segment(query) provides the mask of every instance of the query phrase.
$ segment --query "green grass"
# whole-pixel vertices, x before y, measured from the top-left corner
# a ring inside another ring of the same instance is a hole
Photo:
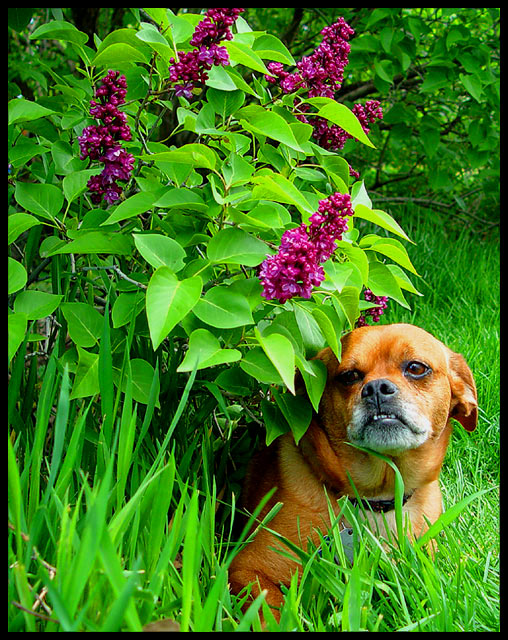
[[[23,344],[12,364],[8,395],[9,431],[9,550],[8,615],[10,631],[138,631],[151,622],[165,618],[176,620],[182,631],[260,631],[258,611],[266,607],[260,597],[245,614],[241,612],[242,600],[228,594],[227,573],[238,533],[239,510],[236,505],[243,471],[258,434],[255,424],[245,427],[238,407],[230,409],[229,418],[198,379],[174,374],[178,361],[166,360],[161,377],[154,376],[153,391],[160,387],[161,409],[134,403],[128,384],[122,394],[114,391],[108,347],[110,338],[106,324],[100,344],[101,398],[71,400],[69,375],[57,352],[45,363],[30,355],[30,348]],[[438,551],[433,561],[417,546],[396,544],[388,551],[359,524],[354,566],[336,566],[336,544],[299,552],[303,570],[302,581],[290,584],[279,625],[266,614],[269,630],[326,631],[349,630],[390,631],[497,631],[499,627],[499,521],[497,488],[499,479],[499,248],[496,238],[484,238],[425,212],[411,211],[394,214],[417,245],[407,249],[423,281],[413,281],[424,297],[411,296],[411,312],[391,303],[383,322],[411,322],[425,328],[466,357],[476,377],[480,405],[478,430],[470,435],[456,427],[441,476],[447,515],[437,539]],[[452,519],[454,505],[482,490]],[[140,348],[132,332],[127,339],[131,354]]]

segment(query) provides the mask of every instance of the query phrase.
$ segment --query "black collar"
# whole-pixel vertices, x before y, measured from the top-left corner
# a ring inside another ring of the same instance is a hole
[[[371,500],[363,498],[359,500],[356,498],[350,498],[349,499],[354,506],[361,505],[366,511],[371,510],[375,512],[387,512],[393,510],[395,507],[395,498],[387,500]],[[414,491],[409,492],[411,493],[404,494],[402,504],[404,505],[411,497]]]

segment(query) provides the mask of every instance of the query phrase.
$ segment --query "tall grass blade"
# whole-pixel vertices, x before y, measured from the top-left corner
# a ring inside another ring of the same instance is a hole
[[[49,359],[44,377],[37,407],[34,444],[31,452],[30,469],[30,487],[28,511],[28,523],[30,523],[39,505],[40,495],[40,487],[41,467],[44,450],[45,439],[49,423],[50,413],[56,391],[56,385],[54,384],[56,373],[56,352],[54,351]]]
[[[20,564],[23,560],[23,552],[21,532],[24,519],[22,516],[23,504],[20,481],[16,457],[13,446],[8,436],[8,474],[9,518],[12,519],[16,541],[16,555]]]
[[[97,487],[91,490],[85,478],[83,480],[87,502],[87,508],[77,554],[68,575],[65,580],[63,592],[70,615],[74,615],[90,574],[93,570],[103,531],[105,527],[108,502],[112,479],[116,448],[118,439],[118,428],[115,434],[112,451],[102,480]]]
[[[113,374],[113,367],[110,335],[109,314],[109,296],[107,297],[104,313],[104,319],[102,332],[99,349],[99,365],[98,372],[101,403],[102,423],[102,433],[108,447],[111,448],[111,441],[114,419],[114,397]]]
[[[54,434],[53,449],[50,467],[50,473],[48,482],[42,502],[46,505],[56,479],[62,456],[69,413],[70,403],[69,399],[70,387],[68,368],[67,363],[64,368],[54,427]]]
[[[466,507],[470,503],[486,493],[493,490],[493,488],[489,488],[474,493],[464,498],[444,511],[441,515],[416,542],[416,546],[420,548],[427,544],[431,540],[436,537],[438,533],[455,520]]]
[[[197,557],[200,553],[201,529],[199,525],[197,516],[198,502],[198,492],[196,491],[192,494],[185,518],[186,529],[182,559],[182,607],[180,623],[180,630],[183,632],[189,631],[191,612],[193,601],[194,583],[198,577],[195,574],[197,566]]]
[[[111,628],[102,629],[105,631],[110,630],[117,630],[124,618],[130,631],[141,631],[142,627],[136,609],[132,600],[132,594],[138,582],[139,576],[135,574],[132,575],[126,580],[123,574],[122,567],[118,556],[111,541],[108,531],[104,528],[99,549],[99,555],[109,581],[113,589],[115,601],[120,598],[123,602],[123,609],[118,606],[113,605],[112,609],[106,621],[106,626]],[[137,571],[138,563],[133,571]]]

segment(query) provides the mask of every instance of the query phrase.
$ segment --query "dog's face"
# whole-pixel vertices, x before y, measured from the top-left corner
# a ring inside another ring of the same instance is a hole
[[[392,325],[362,327],[353,331],[342,339],[342,354],[340,364],[328,348],[316,356],[324,362],[328,369],[327,387],[322,399],[319,413],[324,419],[324,425],[331,441],[346,441],[372,449],[380,453],[395,455],[419,447],[430,440],[439,438],[450,417],[456,418],[469,432],[476,428],[477,412],[476,388],[472,375],[462,356],[453,352],[426,331],[412,325],[396,324]]]

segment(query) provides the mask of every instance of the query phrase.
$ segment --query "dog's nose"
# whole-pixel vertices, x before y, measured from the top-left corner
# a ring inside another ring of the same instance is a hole
[[[394,383],[387,379],[375,379],[377,380],[372,380],[365,384],[361,392],[361,395],[367,402],[371,402],[379,405],[386,401],[390,400],[398,393],[399,389]]]

